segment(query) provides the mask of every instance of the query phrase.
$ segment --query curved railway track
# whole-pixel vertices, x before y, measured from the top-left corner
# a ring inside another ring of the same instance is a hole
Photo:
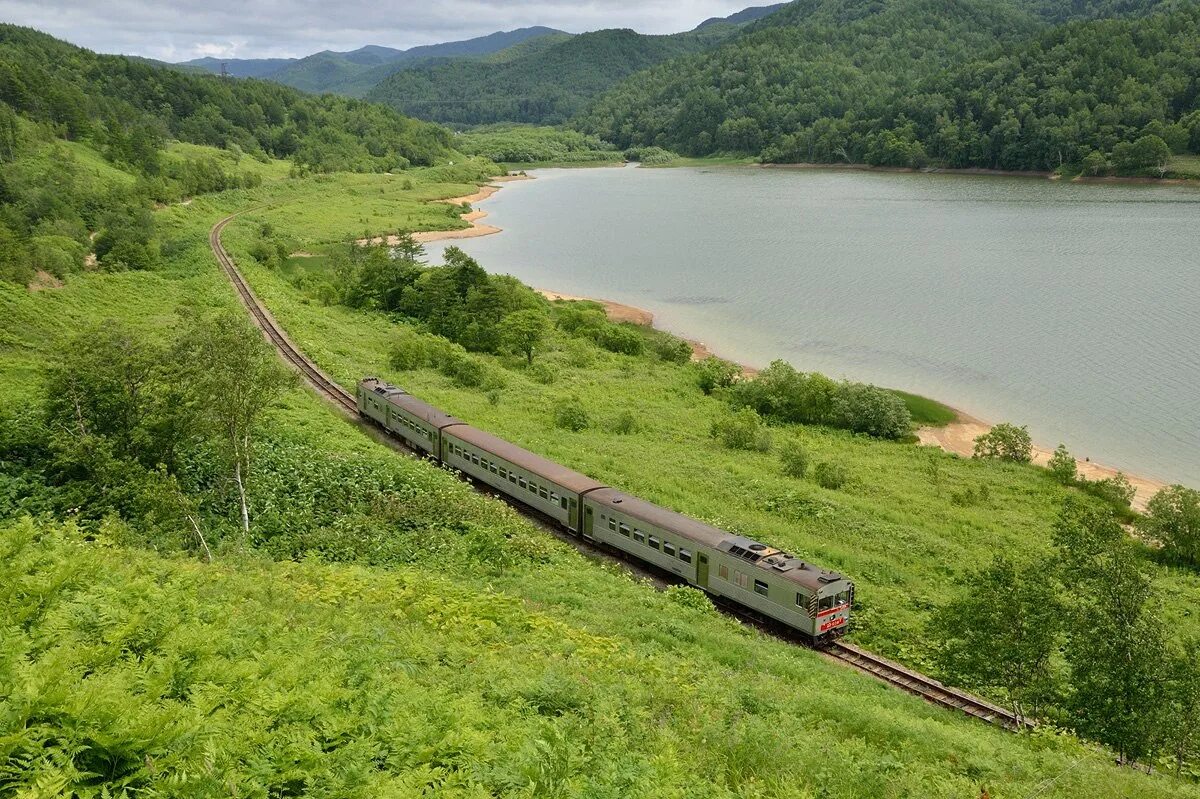
[[[966,692],[946,686],[938,681],[848,643],[836,642],[822,651],[825,655],[934,704],[957,711],[1014,732],[1022,727],[1022,721],[1010,711]],[[216,222],[209,235],[210,246],[221,268],[235,288],[242,303],[257,325],[285,361],[292,365],[314,389],[346,414],[359,418],[355,396],[335,382],[306,357],[289,339],[272,316],[253,293],[222,244],[221,232],[239,214],[233,214]],[[793,642],[799,640],[778,624],[736,606],[720,603],[723,609],[763,630]],[[581,551],[598,551],[576,539],[570,539],[548,525],[546,519],[496,492],[486,491],[491,495],[498,497]],[[617,557],[620,562],[660,583],[664,576],[624,557]],[[670,581],[680,581],[676,575],[669,575]],[[405,451],[418,455],[422,454],[404,447]],[[1032,726],[1031,722],[1025,721],[1023,726]]]

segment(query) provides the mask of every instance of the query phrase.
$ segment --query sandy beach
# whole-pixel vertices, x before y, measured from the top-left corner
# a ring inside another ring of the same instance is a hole
[[[413,239],[420,243],[471,238],[488,235],[500,232],[502,228],[480,223],[489,214],[485,211],[474,209],[459,216],[471,226],[467,228],[441,231],[423,231],[412,234]],[[491,178],[489,184],[481,186],[476,192],[464,196],[440,199],[433,202],[455,205],[466,203],[473,204],[486,200],[502,188],[499,184],[521,180],[530,180],[534,178],[526,175],[506,175]],[[385,243],[384,236],[370,239],[358,239],[358,245]],[[394,234],[385,238],[388,245],[398,245],[398,237]]]

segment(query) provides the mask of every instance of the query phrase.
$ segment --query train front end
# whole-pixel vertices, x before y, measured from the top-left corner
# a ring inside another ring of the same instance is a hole
[[[843,577],[822,586],[815,598],[816,602],[814,616],[813,636],[818,643],[829,643],[844,634],[849,626],[854,593],[854,584]]]

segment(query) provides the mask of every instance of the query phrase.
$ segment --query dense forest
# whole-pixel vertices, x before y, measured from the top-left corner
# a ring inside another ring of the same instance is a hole
[[[802,0],[759,22],[721,48],[640,72],[599,99],[577,122],[580,128],[623,147],[654,144],[691,155],[741,152],[773,162],[848,162],[907,167],[937,166],[1043,170],[1161,174],[1171,153],[1200,152],[1200,102],[1195,77],[1200,71],[1200,5],[1161,6],[1105,3],[1025,7],[982,0],[958,0],[950,4],[913,0],[834,2],[830,0]],[[1051,27],[1045,20],[1077,18]],[[1130,14],[1124,18],[1102,19],[1105,14]]]
[[[409,68],[389,76],[368,93],[366,98],[391,105],[406,114],[449,124],[472,125],[504,121],[558,124],[581,112],[588,101],[629,75],[674,58],[707,49],[733,34],[738,28],[729,24],[709,24],[695,31],[665,36],[648,36],[629,30],[605,30],[574,36],[546,47],[521,46],[510,57],[481,60],[456,59]]]

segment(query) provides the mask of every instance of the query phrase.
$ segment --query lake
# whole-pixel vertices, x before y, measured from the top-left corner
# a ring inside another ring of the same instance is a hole
[[[659,327],[703,341],[724,357],[760,366],[780,357],[800,368],[922,393],[986,419],[1026,424],[1040,444],[1066,443],[1073,453],[1145,476],[1200,486],[1200,190],[1183,186],[1070,184],[1032,178],[745,168],[537,170],[535,180],[511,183],[481,206],[502,234],[429,245],[434,262],[448,243],[460,246],[493,272],[510,273],[536,287],[628,303],[654,311]]]

